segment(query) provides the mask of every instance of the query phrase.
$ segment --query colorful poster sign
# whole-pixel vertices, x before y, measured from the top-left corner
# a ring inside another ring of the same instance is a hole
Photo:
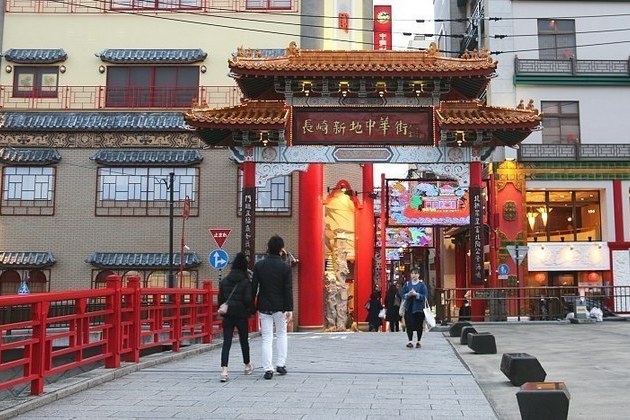
[[[468,204],[468,189],[461,186],[455,181],[421,180],[387,180],[388,206],[388,226],[444,226],[467,225],[471,222]]]
[[[399,248],[389,248],[391,249],[386,249],[386,260],[389,261],[397,261],[401,259]]]
[[[420,227],[411,226],[407,227],[394,227],[386,228],[386,247],[389,248],[414,247],[433,247],[433,228],[429,227]],[[377,239],[377,245],[380,246],[380,241]]]
[[[374,50],[392,50],[392,9],[391,5],[379,5],[374,7]]]
[[[432,112],[430,108],[359,108],[347,109],[307,107],[293,110],[293,133],[292,144],[297,145],[311,144],[326,145],[368,144],[375,145],[409,144],[414,145],[434,145],[432,121]]]

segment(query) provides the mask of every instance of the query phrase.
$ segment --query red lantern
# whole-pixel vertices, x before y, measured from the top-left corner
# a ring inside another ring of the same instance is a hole
[[[599,279],[600,278],[598,273],[594,272],[592,272],[588,274],[587,279],[590,282],[597,282]]]
[[[545,274],[543,273],[537,273],[534,277],[534,279],[537,283],[542,284],[545,280]]]

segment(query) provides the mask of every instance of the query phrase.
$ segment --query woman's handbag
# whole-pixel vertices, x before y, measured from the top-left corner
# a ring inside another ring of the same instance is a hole
[[[386,317],[386,310],[387,309],[383,308],[379,311],[378,317],[381,319],[385,319]]]
[[[399,315],[400,317],[404,317],[406,309],[407,299],[402,299],[401,302],[399,310]]]
[[[226,314],[228,310],[228,303],[230,299],[239,285],[241,283],[237,283],[233,288],[225,302],[220,305],[217,311],[220,316],[222,316]]]
[[[424,323],[430,328],[428,329],[435,327],[436,323],[435,318],[431,310],[432,309],[428,306],[428,302],[425,298],[425,306],[423,310],[425,317]]]

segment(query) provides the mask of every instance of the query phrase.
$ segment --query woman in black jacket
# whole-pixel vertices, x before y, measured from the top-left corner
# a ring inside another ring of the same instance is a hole
[[[227,303],[228,307],[227,312],[223,316],[223,341],[221,357],[221,382],[226,382],[228,379],[228,365],[230,349],[235,326],[238,332],[243,359],[245,366],[244,371],[247,376],[253,372],[253,366],[250,361],[250,352],[248,338],[248,319],[253,312],[253,302],[252,287],[248,275],[247,260],[244,253],[240,252],[235,256],[230,273],[220,282],[218,300],[219,305]]]

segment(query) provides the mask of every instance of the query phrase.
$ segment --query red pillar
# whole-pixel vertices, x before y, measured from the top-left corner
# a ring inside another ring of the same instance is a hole
[[[474,194],[481,194],[483,186],[482,165],[480,161],[470,162],[470,188],[469,192],[470,208],[470,251],[471,255],[468,258],[470,271],[469,282],[469,288],[474,289],[484,287],[483,276],[483,267],[484,263],[483,252],[485,241],[483,229],[483,208],[481,211],[481,220],[477,220],[474,203]],[[471,290],[471,313],[473,321],[483,321],[484,311],[484,301],[474,299],[475,294],[474,290]],[[480,257],[481,261],[477,261],[477,252],[481,253]],[[480,241],[480,246],[474,244]],[[480,230],[479,235],[476,230]]]
[[[623,218],[623,205],[624,195],[622,189],[622,184],[620,179],[615,179],[617,180],[613,180],[613,197],[614,215],[615,237],[615,242],[624,242],[625,240]]]
[[[322,199],[323,181],[323,165],[310,163],[307,172],[299,172],[299,225],[298,229],[299,241],[298,249],[300,262],[298,266],[298,303],[299,307],[298,326],[299,331],[323,329],[324,293],[324,224]]]
[[[374,190],[373,173],[373,164],[362,164],[362,199],[363,205],[355,211],[355,254],[356,270],[355,289],[354,306],[358,315],[357,321],[362,321],[366,319],[367,313],[364,307],[364,303],[368,301],[373,287],[373,266],[375,237],[374,228],[374,201],[368,194]],[[381,288],[383,296],[385,292],[384,285],[385,279],[381,277]]]

